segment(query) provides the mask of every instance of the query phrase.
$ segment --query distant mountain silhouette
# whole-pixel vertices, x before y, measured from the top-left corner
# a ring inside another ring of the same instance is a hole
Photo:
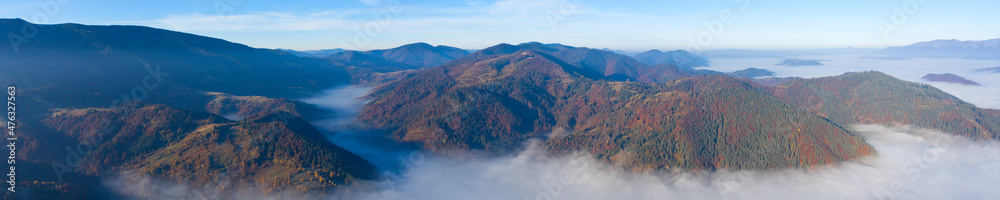
[[[870,54],[877,53],[883,49],[867,48],[854,48],[848,47],[846,48],[836,48],[814,49],[797,49],[775,50],[761,50],[739,49],[729,49],[707,50],[699,54],[703,57],[708,58],[776,58],[799,57],[821,55],[847,55]]]
[[[628,52],[621,50],[614,49],[604,48],[599,49],[599,50],[611,52],[623,55],[630,56],[635,54],[633,53]]]
[[[691,67],[689,68],[705,67],[709,66],[709,61],[689,52],[682,50],[678,50],[666,52],[662,52],[656,49],[631,56],[641,62],[650,65],[672,64],[680,66]]]
[[[365,51],[346,51],[333,54],[326,57],[334,62],[341,61],[352,64],[357,67],[374,68],[380,69],[379,71],[395,69],[391,71],[399,70],[428,68],[437,66],[452,60],[469,54],[469,52],[458,48],[446,46],[435,46],[425,43],[413,43],[390,49]]]
[[[787,59],[776,65],[778,65],[795,67],[806,66],[819,66],[823,65],[819,60],[799,59]]]
[[[942,82],[962,84],[965,85],[980,86],[980,84],[957,75],[949,73],[943,74],[928,74],[921,78],[924,80],[935,82]]]
[[[770,70],[755,68],[748,68],[746,69],[728,73],[727,74],[735,77],[744,78],[754,78],[763,77],[774,76],[774,72],[768,71]]]
[[[996,39],[977,41],[943,40],[939,40],[920,42],[905,46],[893,47],[889,47],[881,51],[881,54],[897,56],[916,57],[947,58],[983,59],[1000,60],[1000,38]]]
[[[469,54],[469,52],[458,48],[446,46],[433,46],[426,43],[414,43],[390,49],[369,51],[373,54],[379,54],[386,59],[422,68],[434,67],[445,63],[452,60]]]
[[[356,51],[346,51],[331,55],[326,57],[332,64],[346,66],[352,74],[361,74],[373,72],[389,72],[413,69],[418,69],[419,67],[389,60],[379,55]]]
[[[992,68],[984,68],[976,70],[978,72],[985,72],[1000,73],[1000,67],[994,67]]]
[[[313,50],[299,51],[288,49],[277,49],[279,50],[288,52],[300,57],[326,57],[336,53],[347,51],[346,49],[338,48],[337,49],[333,49]]]

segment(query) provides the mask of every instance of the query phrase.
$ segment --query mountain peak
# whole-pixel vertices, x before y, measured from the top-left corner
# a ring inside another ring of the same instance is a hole
[[[663,53],[662,51],[655,49],[652,49],[650,50],[642,53]]]
[[[527,45],[544,45],[543,43],[536,41],[530,41],[532,42],[527,42],[519,44],[518,45],[518,46]]]
[[[500,43],[502,44],[495,45],[481,50],[475,53],[477,54],[488,55],[492,55],[507,54],[514,53],[518,51],[520,46],[515,46],[510,44],[504,43]]]
[[[528,49],[543,53],[551,53],[563,50],[572,49],[580,49],[578,48],[564,45],[556,43],[550,44],[545,44],[538,42],[533,41],[533,42],[522,43],[515,46],[506,43],[502,43],[482,50],[476,53],[483,55],[493,55],[510,54],[515,53],[519,51]]]
[[[355,67],[371,69],[378,69],[374,71],[389,71],[411,69],[435,67],[455,59],[469,54],[469,52],[458,48],[441,45],[435,46],[422,42],[418,42],[397,47],[390,49],[363,51],[365,52],[351,51],[342,52],[328,57],[331,61],[336,63],[343,61],[350,63]],[[363,53],[366,59],[359,59],[351,60],[347,58],[359,57]]]
[[[643,53],[637,54],[632,57],[638,61],[650,65],[660,65],[668,63],[691,68],[700,67],[704,67],[709,65],[709,61],[694,54],[683,50],[677,50],[665,52],[654,49]]]
[[[432,49],[436,47],[434,46],[424,42],[416,42],[418,43],[407,44],[393,49],[402,49],[415,48],[428,49]]]
[[[573,49],[578,47],[576,47],[570,46],[558,43],[543,43],[535,41],[531,41],[533,42],[522,43],[516,46],[523,48],[528,48],[543,49],[555,51],[557,50],[568,49]]]
[[[516,46],[523,48],[522,49],[528,48],[533,49],[553,49],[551,46],[537,42],[530,42],[528,43],[523,43]]]

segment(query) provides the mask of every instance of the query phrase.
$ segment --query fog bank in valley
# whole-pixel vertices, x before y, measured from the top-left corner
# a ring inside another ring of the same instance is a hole
[[[386,137],[385,133],[377,131],[362,131],[356,130],[354,118],[368,100],[362,98],[371,91],[372,87],[356,86],[341,86],[326,91],[315,97],[301,100],[304,102],[312,104],[333,112],[329,117],[311,122],[315,126],[327,135],[332,142],[362,157],[388,173],[396,173],[401,168],[399,158],[408,155],[417,150],[415,146],[397,143]]]

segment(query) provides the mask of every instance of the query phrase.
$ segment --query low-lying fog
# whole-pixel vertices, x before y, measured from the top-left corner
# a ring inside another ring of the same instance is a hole
[[[461,160],[442,158],[430,158],[419,160],[399,178],[380,183],[381,188],[342,199],[592,199],[862,199],[999,199],[1000,192],[996,187],[1000,180],[1000,144],[993,142],[980,142],[927,130],[873,125],[861,125],[852,129],[864,136],[880,154],[866,159],[810,170],[783,170],[764,172],[745,171],[735,172],[685,172],[632,174],[610,167],[585,155],[550,157],[533,148],[514,156]]]
[[[367,101],[361,98],[369,93],[372,88],[360,86],[344,86],[329,90],[318,96],[301,100],[331,111],[335,114],[331,118],[310,122],[326,134],[333,143],[361,156],[381,169],[391,173],[397,173],[400,168],[398,158],[409,154],[417,150],[417,147],[411,145],[399,144],[384,136],[384,133],[373,131],[359,131],[352,127],[353,119]]]
[[[313,199],[515,199],[521,200],[552,199],[1000,199],[1000,190],[995,189],[1000,180],[1000,143],[993,141],[976,141],[933,131],[903,127],[887,127],[875,125],[855,125],[851,129],[862,136],[877,149],[878,155],[855,161],[806,170],[689,172],[661,172],[637,174],[622,171],[582,154],[558,157],[547,156],[536,144],[526,144],[530,148],[516,155],[487,158],[449,158],[425,155],[408,147],[402,147],[372,133],[353,132],[349,126],[350,120],[364,102],[356,98],[365,94],[371,88],[353,87],[336,88],[325,95],[305,101],[342,113],[331,119],[313,122],[329,133],[332,141],[368,159],[380,167],[390,179],[363,183],[350,188],[351,192],[321,196]],[[104,184],[125,195],[142,193],[144,199],[211,199],[215,197],[230,197],[234,199],[287,199],[288,196],[260,196],[251,188],[243,188],[232,194],[217,194],[191,186],[144,179],[136,184],[125,184],[124,178],[106,179]]]

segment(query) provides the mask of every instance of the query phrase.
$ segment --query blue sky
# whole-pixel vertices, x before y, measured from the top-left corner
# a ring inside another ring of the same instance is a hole
[[[109,25],[114,24],[141,25],[199,34],[263,48],[287,48],[301,50],[338,48],[357,49],[381,49],[417,42],[477,49],[501,43],[519,43],[533,41],[599,48],[609,48],[635,51],[653,49],[689,49],[694,45],[702,49],[746,48],[751,49],[782,49],[898,46],[920,41],[939,39],[979,40],[1000,38],[1000,11],[1000,0],[852,0],[830,1],[768,0],[712,0],[698,1],[674,0],[642,1],[556,0],[511,0],[489,1],[459,0],[426,1],[402,0],[265,1],[237,0],[113,1],[105,0],[78,1],[72,0],[0,0],[0,18],[22,18],[37,23],[75,23]],[[58,4],[58,10],[44,7],[47,2]],[[719,17],[727,12],[729,17]]]

